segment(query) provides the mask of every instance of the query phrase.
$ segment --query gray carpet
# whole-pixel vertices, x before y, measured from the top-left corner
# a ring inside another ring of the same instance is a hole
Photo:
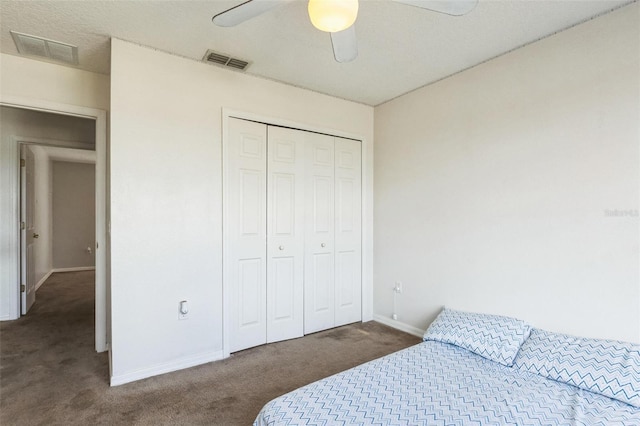
[[[18,320],[0,323],[0,425],[136,424],[141,425],[177,424],[250,425],[262,406],[271,399],[308,383],[417,343],[418,338],[373,322],[354,324],[284,342],[261,346],[237,353],[228,359],[112,388],[108,384],[108,356],[94,352],[94,323],[93,272],[54,273],[38,291],[36,303],[28,315]]]

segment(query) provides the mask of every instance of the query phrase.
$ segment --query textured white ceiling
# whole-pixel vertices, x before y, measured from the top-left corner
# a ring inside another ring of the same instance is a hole
[[[356,27],[359,43],[359,56],[354,62],[338,64],[333,59],[329,35],[314,29],[308,20],[305,0],[293,2],[232,28],[220,28],[211,23],[212,16],[243,1],[216,0],[212,1],[14,1],[0,0],[0,49],[3,53],[18,54],[9,32],[13,30],[77,45],[79,49],[80,69],[109,74],[109,37],[116,37],[200,61],[208,48],[251,62],[248,73],[370,105],[376,105],[521,46],[631,2],[627,0],[584,1],[580,0],[481,0],[475,10],[462,17],[452,17],[384,0],[361,0]]]

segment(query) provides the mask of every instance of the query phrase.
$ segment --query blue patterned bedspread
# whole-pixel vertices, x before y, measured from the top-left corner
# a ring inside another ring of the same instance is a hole
[[[428,341],[316,382],[279,397],[266,404],[254,422],[255,426],[278,425],[504,425],[618,425],[640,426],[640,410],[624,403],[531,373],[495,363],[456,346],[434,341]]]

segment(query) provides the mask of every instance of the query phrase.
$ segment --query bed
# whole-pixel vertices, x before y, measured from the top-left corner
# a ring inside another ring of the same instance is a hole
[[[254,422],[256,426],[279,425],[621,425],[640,426],[640,346],[631,343],[574,337],[532,328],[523,322],[512,318],[444,309],[427,331],[422,343],[308,385],[273,400],[265,405]]]

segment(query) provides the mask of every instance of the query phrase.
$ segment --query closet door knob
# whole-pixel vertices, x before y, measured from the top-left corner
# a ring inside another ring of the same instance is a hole
[[[325,243],[321,243],[321,247],[325,248],[324,247],[327,245]]]
[[[280,251],[284,250],[284,246],[282,245],[281,244],[278,248],[280,249],[278,250],[282,250]]]

